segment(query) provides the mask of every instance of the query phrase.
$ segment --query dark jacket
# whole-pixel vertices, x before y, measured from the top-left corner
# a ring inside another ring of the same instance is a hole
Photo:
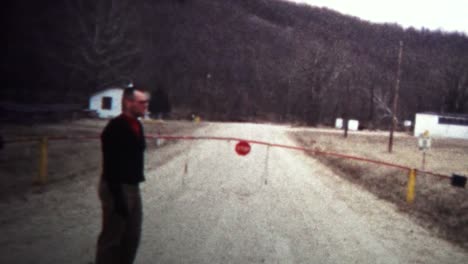
[[[127,119],[121,115],[110,121],[101,134],[101,138],[103,158],[103,179],[108,182],[114,183],[129,184],[135,185],[145,180],[144,173],[144,151],[146,147],[145,139],[142,125],[138,120],[137,122],[140,127],[138,136],[133,130]]]
[[[137,185],[145,180],[144,173],[144,152],[146,145],[143,128],[140,122],[136,121],[140,129],[138,134],[133,130],[129,121],[122,114],[109,122],[105,128],[101,135],[101,140],[103,159],[103,165],[102,180],[106,183],[111,194],[114,202],[116,212],[125,217],[129,215],[128,208],[121,184]]]

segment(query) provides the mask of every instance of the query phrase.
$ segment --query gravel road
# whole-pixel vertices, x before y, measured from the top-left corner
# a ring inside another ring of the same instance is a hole
[[[428,263],[468,263],[468,252],[434,236],[401,213],[391,204],[340,178],[318,162],[299,152],[257,145],[253,145],[250,154],[244,157],[237,156],[234,151],[235,142],[196,141],[183,142],[147,153],[147,181],[142,185],[144,205],[144,227],[137,263]],[[100,210],[96,188],[98,173],[94,171],[96,178],[86,177],[75,179],[68,184],[57,184],[43,192],[0,202],[0,263],[91,263],[94,257],[95,244],[100,226]],[[293,141],[286,136],[288,128],[279,126],[229,123],[219,124],[212,123],[196,131],[196,135],[231,136],[294,145]],[[164,159],[165,152],[180,153],[170,160]]]

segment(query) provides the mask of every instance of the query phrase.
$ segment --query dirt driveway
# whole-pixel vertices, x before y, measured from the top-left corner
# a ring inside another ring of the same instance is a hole
[[[178,150],[179,155],[167,162],[160,162],[165,154],[157,149],[148,154],[147,181],[143,186],[144,212],[144,232],[136,263],[468,263],[468,252],[434,236],[397,211],[395,206],[340,178],[318,162],[300,152],[254,145],[250,154],[243,158],[234,154],[234,142],[194,141],[170,145],[164,151]],[[90,263],[93,259],[96,239],[100,226],[100,211],[96,193],[96,179],[79,178],[72,184],[64,185],[41,194],[33,194],[24,199],[11,200],[0,204],[0,263]],[[287,137],[287,127],[247,124],[210,124],[194,132],[195,135],[231,136],[294,145],[293,141]]]

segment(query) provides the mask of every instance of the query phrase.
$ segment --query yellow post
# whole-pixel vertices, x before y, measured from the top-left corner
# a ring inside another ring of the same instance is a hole
[[[415,196],[416,175],[416,171],[415,169],[411,169],[409,173],[407,189],[407,193],[406,198],[407,203],[413,203]]]
[[[47,137],[43,137],[40,141],[39,148],[40,146],[39,166],[39,176],[37,181],[36,182],[40,184],[44,184],[47,182],[48,170],[48,139]]]

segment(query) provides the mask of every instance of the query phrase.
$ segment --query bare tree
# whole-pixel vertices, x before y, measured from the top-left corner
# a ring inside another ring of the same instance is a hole
[[[44,47],[45,56],[70,69],[70,74],[87,88],[85,92],[89,93],[109,85],[132,79],[134,69],[139,60],[140,50],[135,36],[134,29],[136,21],[136,13],[129,0],[66,0],[65,12],[68,17],[68,23],[60,39],[54,39],[43,33],[38,35]],[[74,93],[68,89],[67,94]]]
[[[334,56],[334,48],[326,48],[322,43],[305,38],[301,42],[296,44],[298,46],[290,65],[289,73],[286,81],[287,85],[286,98],[286,104],[287,114],[290,114],[292,110],[292,105],[296,105],[296,109],[298,103],[302,106],[295,114],[305,121],[315,125],[322,121],[322,114],[327,98],[326,98],[328,91],[340,74],[340,68]]]
[[[466,58],[460,57],[456,57],[452,59],[450,63],[446,68],[444,72],[443,81],[445,87],[444,92],[444,110],[451,113],[463,113],[468,105],[468,55]]]

